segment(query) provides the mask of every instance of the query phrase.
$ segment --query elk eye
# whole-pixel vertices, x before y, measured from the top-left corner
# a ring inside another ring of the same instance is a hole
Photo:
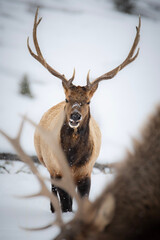
[[[66,98],[65,100],[67,104],[69,102]]]
[[[89,105],[90,103],[90,101],[86,103]]]

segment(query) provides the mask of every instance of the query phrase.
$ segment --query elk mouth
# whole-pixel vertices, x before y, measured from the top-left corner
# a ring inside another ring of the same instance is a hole
[[[69,122],[69,126],[72,128],[78,128],[80,124],[80,123],[79,119],[78,121],[76,121],[72,119],[70,119]]]

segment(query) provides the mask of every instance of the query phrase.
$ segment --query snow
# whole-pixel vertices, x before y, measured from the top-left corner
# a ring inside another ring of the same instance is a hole
[[[25,164],[16,162],[12,164],[12,169],[10,174],[1,174],[1,181],[3,181],[3,185],[1,182],[1,189],[0,212],[0,239],[16,239],[37,239],[39,236],[39,239],[45,239],[46,231],[35,232],[33,231],[26,231],[22,228],[26,227],[30,228],[43,226],[52,221],[54,217],[51,214],[47,208],[49,204],[48,200],[44,198],[27,199],[17,198],[29,194],[34,193],[38,191],[38,186],[34,176],[31,174],[23,173],[23,172],[16,174],[17,169],[19,169],[21,164]],[[52,239],[53,234],[58,233],[58,228],[50,229],[47,232],[47,238]]]
[[[20,162],[11,162],[2,160],[4,161],[0,161],[0,165],[5,166],[9,173],[3,170],[3,174],[0,174],[0,183],[1,188],[0,195],[0,239],[6,240],[13,239],[13,237],[18,240],[37,239],[43,240],[48,239],[53,239],[54,236],[58,234],[59,230],[58,227],[53,227],[46,230],[36,231],[27,231],[22,228],[37,228],[45,226],[53,221],[55,217],[50,211],[50,207],[49,200],[43,197],[39,197],[32,199],[25,199],[21,197],[38,192],[39,186],[33,174],[31,174],[28,168],[24,163]],[[110,182],[113,177],[112,175],[99,174],[97,170],[92,176],[92,187],[91,191],[90,200],[93,201],[95,197],[99,195],[106,184],[106,182]],[[39,172],[45,177],[49,177],[46,169],[42,166],[37,165]],[[74,215],[72,212],[63,214],[64,221],[69,221]],[[76,210],[76,206],[74,203],[74,210]],[[48,182],[47,184],[49,189],[50,187]]]
[[[37,123],[46,110],[64,99],[64,95],[60,80],[52,76],[37,62],[29,54],[26,45],[27,36],[30,36],[30,46],[34,50],[32,38],[32,29],[36,5],[40,6],[39,15],[43,17],[38,30],[38,39],[45,58],[49,64],[68,78],[72,75],[74,66],[76,70],[75,85],[85,85],[87,72],[91,68],[90,77],[93,79],[110,70],[121,63],[128,53],[136,33],[135,28],[138,23],[138,17],[116,12],[111,1],[99,0],[68,0],[64,1],[50,0],[42,1],[22,0],[16,1],[0,0],[0,87],[1,91],[0,98],[0,128],[13,137],[16,135],[23,113]],[[91,102],[91,110],[92,114],[99,124],[102,134],[102,146],[98,162],[109,162],[121,160],[124,156],[127,148],[132,151],[131,139],[139,136],[139,131],[154,107],[160,102],[160,50],[159,46],[160,40],[160,21],[142,17],[142,23],[139,55],[137,59],[118,74],[113,80],[101,82]],[[39,232],[27,232],[19,228],[19,226],[34,227],[33,224],[44,225],[52,220],[53,216],[49,211],[47,198],[27,200],[14,198],[13,195],[25,195],[35,191],[37,185],[33,175],[22,172],[17,174],[20,162],[9,168],[10,173],[0,174],[0,239],[24,239],[52,239],[59,230],[55,228]],[[91,201],[99,195],[106,183],[111,177],[98,172],[92,176]],[[29,154],[35,154],[33,142],[34,129],[27,122],[25,126],[21,140],[25,151]],[[26,73],[28,77],[34,98],[30,99],[19,94],[19,84]],[[14,150],[4,138],[0,135],[0,152],[14,152]],[[41,169],[43,173],[47,174],[45,169]]]

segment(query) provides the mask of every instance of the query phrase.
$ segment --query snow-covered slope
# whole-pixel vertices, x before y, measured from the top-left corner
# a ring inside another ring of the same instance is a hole
[[[60,80],[52,76],[34,59],[30,55],[26,46],[26,42],[27,36],[30,36],[30,43],[33,48],[32,41],[32,30],[35,8],[36,4],[42,7],[39,12],[43,19],[38,30],[38,37],[42,51],[47,61],[59,71],[66,74],[68,78],[72,75],[73,68],[76,67],[76,77],[75,84],[86,85],[86,73],[91,69],[91,78],[93,79],[118,65],[126,56],[132,44],[135,34],[135,27],[138,23],[138,17],[116,13],[110,1],[95,1],[97,0],[77,1],[70,0],[64,1],[36,1],[35,3],[31,1],[1,1],[0,30],[1,39],[0,44],[0,80],[1,84],[0,119],[0,128],[15,136],[19,124],[21,120],[20,114],[26,114],[35,121],[38,122],[44,112],[50,107],[64,99],[64,95]],[[160,100],[160,70],[159,66],[160,58],[160,50],[159,46],[160,38],[160,22],[142,18],[142,24],[140,46],[140,53],[136,61],[122,71],[113,80],[100,83],[99,88],[92,100],[91,107],[92,113],[99,124],[102,132],[103,142],[100,157],[100,161],[107,160],[111,161],[120,159],[124,153],[124,149],[130,146],[130,139],[137,134],[139,128],[151,110]],[[19,83],[26,73],[31,83],[31,88],[35,98],[29,99],[18,94],[19,88]],[[24,132],[22,140],[24,147],[30,153],[34,154],[33,137],[33,129],[27,125]],[[7,142],[0,136],[0,151],[13,151]]]

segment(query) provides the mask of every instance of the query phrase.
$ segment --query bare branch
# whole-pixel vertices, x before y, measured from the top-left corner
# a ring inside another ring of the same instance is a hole
[[[10,173],[6,168],[5,166],[0,165],[0,168],[4,170],[8,173]]]
[[[104,170],[109,169],[109,171],[113,172],[112,171],[112,169],[116,168],[117,164],[118,163],[111,163],[101,164],[96,162],[94,166],[94,168],[97,168],[98,169],[105,174],[106,174],[106,171]]]

